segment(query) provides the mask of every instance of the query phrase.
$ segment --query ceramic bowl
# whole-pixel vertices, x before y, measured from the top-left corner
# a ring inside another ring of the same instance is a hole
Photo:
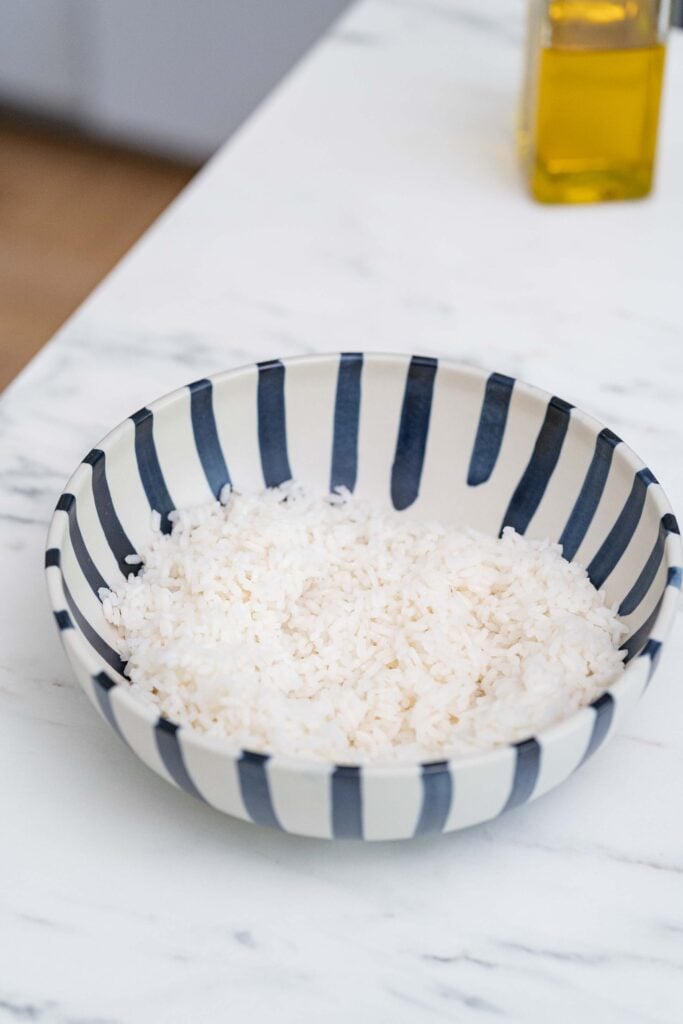
[[[456,830],[489,819],[555,788],[603,744],[648,685],[672,621],[681,580],[679,531],[665,495],[651,471],[614,433],[566,402],[506,376],[427,357],[348,353],[263,362],[201,380],[153,402],[117,426],[79,465],[60,498],[49,531],[46,561],[49,593],[64,646],[81,685],[106,721],[148,766],[170,782],[221,811],[246,820],[307,836],[383,840]],[[152,508],[160,513],[164,530],[172,509],[212,500],[227,482],[242,492],[277,485],[291,477],[331,488],[341,485],[403,515],[432,518],[496,535],[506,523],[528,536],[562,542],[565,558],[580,560],[627,624],[626,669],[615,685],[569,719],[523,741],[472,757],[408,764],[332,765],[246,751],[166,721],[130,693],[112,629],[103,617],[97,590],[131,571],[125,559],[150,539]]]

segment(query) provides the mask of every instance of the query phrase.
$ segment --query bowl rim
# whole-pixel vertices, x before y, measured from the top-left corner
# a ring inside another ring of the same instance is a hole
[[[660,638],[660,651],[671,632],[678,602],[661,600],[643,649],[625,665],[623,672],[615,682],[601,691],[594,701],[548,727],[526,735],[522,739],[472,753],[449,755],[448,749],[437,757],[424,759],[374,760],[354,762],[337,762],[245,748],[229,738],[203,733],[166,718],[120,682],[115,673],[92,653],[77,623],[71,628],[59,629],[60,638],[70,661],[75,662],[88,676],[92,686],[114,691],[132,713],[152,728],[164,724],[182,736],[182,743],[233,760],[251,756],[276,762],[278,767],[295,773],[348,772],[378,775],[414,775],[416,769],[428,774],[465,768],[486,767],[507,759],[520,747],[531,740],[539,741],[542,747],[561,740],[581,727],[605,693],[616,694],[631,687],[644,674],[640,666],[649,641],[655,634]],[[407,366],[413,358],[435,359],[440,370],[485,381],[495,371],[453,358],[412,353],[359,351],[363,359]],[[282,365],[338,363],[344,352],[329,351],[276,358],[248,363],[207,375],[214,386],[263,368]],[[48,593],[54,615],[67,610],[62,571],[51,573],[54,564],[46,562],[45,570]],[[59,505],[51,516],[45,550],[57,549],[61,555],[64,539],[68,534],[67,519],[57,516]],[[154,413],[186,397],[189,383],[169,391],[142,408]],[[672,531],[662,561],[670,568],[680,568],[683,558],[680,534]],[[129,429],[130,414],[100,439],[91,450],[108,450]],[[667,496],[657,478],[653,475],[652,497],[659,517],[667,515],[675,517]],[[515,389],[544,404],[554,397],[550,392],[514,377]],[[571,403],[571,415],[597,435],[606,426],[596,418]],[[625,459],[635,473],[648,467],[626,442],[619,437],[620,458]],[[68,479],[60,495],[78,492],[85,462],[81,461]],[[643,690],[656,669],[653,664],[644,680]],[[670,552],[672,537],[675,550],[675,562]]]

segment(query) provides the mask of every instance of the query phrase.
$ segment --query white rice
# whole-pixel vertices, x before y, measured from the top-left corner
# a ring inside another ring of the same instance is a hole
[[[117,628],[133,691],[171,720],[253,750],[349,763],[471,753],[520,739],[561,720],[597,697],[621,673],[623,653],[616,650],[626,631],[579,565],[563,560],[560,547],[545,541],[529,541],[508,528],[501,539],[380,513],[369,504],[348,495],[324,497],[296,484],[250,496],[225,493],[221,502],[172,513],[173,533],[162,535],[156,515],[154,537],[142,554],[143,570],[112,590],[100,591],[106,618]]]

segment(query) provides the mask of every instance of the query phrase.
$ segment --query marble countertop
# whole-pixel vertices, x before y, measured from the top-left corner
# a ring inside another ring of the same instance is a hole
[[[42,577],[42,548],[50,512],[71,468],[108,428],[153,397],[195,378],[251,360],[311,351],[371,348],[453,356],[530,380],[579,404],[610,425],[649,462],[678,510],[683,509],[683,301],[683,121],[673,99],[683,94],[683,34],[671,40],[658,191],[646,202],[586,208],[541,208],[525,198],[515,167],[513,124],[521,61],[522,4],[515,0],[368,0],[353,9],[266,102],[4,395],[0,404],[0,622],[0,762],[2,769],[0,868],[0,1021],[56,1024],[174,1024],[228,1020],[422,1023],[431,1021],[596,1022],[603,1024],[679,1024],[683,1017],[683,696],[677,664],[683,657],[683,629],[670,642],[655,683],[625,727],[590,764],[557,791],[482,828],[390,846],[304,841],[227,819],[170,787],[138,763],[94,713],[69,670],[52,622]]]

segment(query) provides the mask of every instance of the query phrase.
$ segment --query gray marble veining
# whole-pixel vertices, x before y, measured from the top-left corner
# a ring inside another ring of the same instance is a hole
[[[681,630],[673,637],[655,684],[615,742],[553,795],[470,832],[398,845],[323,844],[283,836],[223,818],[147,773],[97,718],[72,680],[51,621],[41,570],[44,534],[57,494],[79,459],[112,425],[159,394],[213,371],[257,359],[317,350],[380,349],[447,355],[524,377],[575,402],[612,426],[650,462],[677,509],[683,509],[683,306],[680,301],[680,240],[683,221],[683,124],[672,100],[683,91],[683,38],[671,42],[658,191],[648,202],[581,209],[542,209],[525,199],[514,165],[513,126],[521,59],[522,5],[516,0],[457,0],[369,0],[358,5],[246,125],[6,393],[0,403],[0,622],[0,761],[3,765],[0,924],[0,1021],[52,1024],[168,1024],[231,1019],[419,1024],[434,1021],[588,1022],[598,1024],[678,1024],[683,1018],[683,699],[677,665],[683,654]]]

